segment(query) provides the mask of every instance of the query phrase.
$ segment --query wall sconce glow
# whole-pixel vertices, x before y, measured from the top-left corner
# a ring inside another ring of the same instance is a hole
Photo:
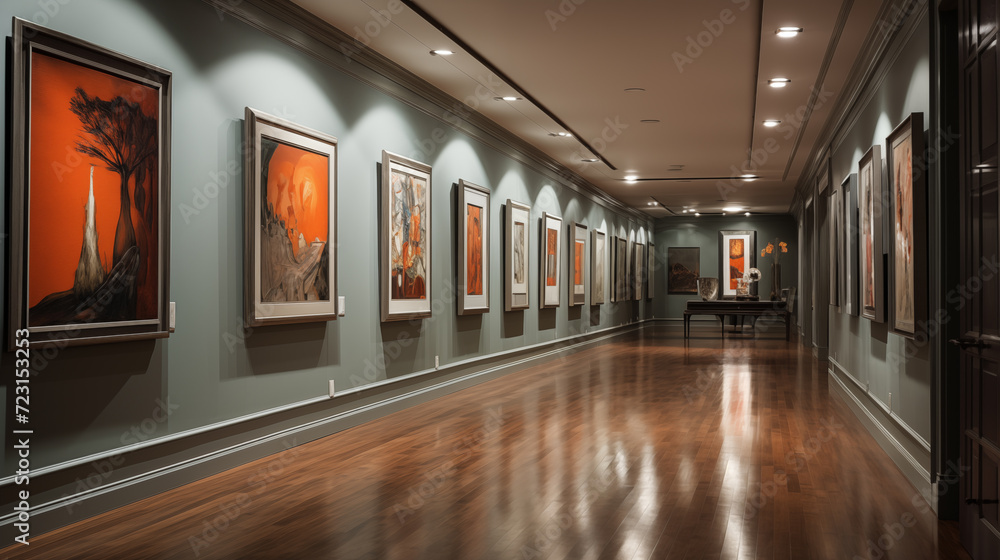
[[[780,27],[776,32],[776,36],[783,38],[791,38],[796,36],[800,33],[803,32],[803,28],[797,27]]]
[[[734,212],[739,212],[744,210],[744,208],[739,206],[731,206],[723,208],[723,211],[727,213]]]
[[[780,120],[774,119],[763,120],[763,124],[765,127],[772,128],[778,126],[781,122]]]
[[[783,88],[790,84],[790,79],[784,78],[773,78],[768,80],[768,84],[773,88]]]
[[[454,51],[453,51],[446,49],[437,49],[430,51],[431,56],[432,55],[446,56],[454,54]]]
[[[495,97],[494,99],[498,101],[509,101],[507,102],[517,101],[522,99],[521,97],[513,96],[504,96],[500,97]]]

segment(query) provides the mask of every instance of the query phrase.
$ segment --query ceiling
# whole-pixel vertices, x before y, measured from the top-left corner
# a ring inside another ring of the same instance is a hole
[[[868,35],[874,31],[882,1],[750,0],[484,0],[293,0],[296,4],[378,52],[534,146],[627,205],[660,217],[691,211],[720,213],[724,207],[740,206],[754,213],[788,213],[796,186],[843,88]],[[775,31],[782,26],[802,27],[804,32],[793,38],[777,38]],[[769,78],[790,78],[786,88],[768,87]],[[762,125],[767,118],[783,121],[773,129]],[[432,49],[449,49],[454,55],[431,55]],[[496,100],[503,96],[521,97],[515,101]],[[759,177],[748,182],[742,175]]]

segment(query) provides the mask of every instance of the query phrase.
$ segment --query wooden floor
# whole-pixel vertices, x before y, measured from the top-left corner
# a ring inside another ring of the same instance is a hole
[[[840,400],[829,395],[826,372],[796,343],[773,337],[717,339],[713,330],[685,344],[679,328],[656,327],[622,337],[299,447],[33,539],[32,544],[0,550],[0,558],[231,559],[396,559],[441,558],[467,559],[836,558],[964,558],[954,524],[940,524],[913,488]]]

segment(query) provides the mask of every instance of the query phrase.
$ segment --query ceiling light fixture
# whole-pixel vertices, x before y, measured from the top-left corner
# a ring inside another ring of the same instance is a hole
[[[637,182],[638,178],[636,175],[626,175],[624,178],[625,181],[629,183],[633,183]]]
[[[740,206],[729,206],[724,208],[723,209],[724,212],[739,212],[744,210],[744,208]]]
[[[557,137],[570,137],[571,135],[570,133],[563,131],[559,131],[561,132],[557,132],[549,133],[550,136]]]
[[[600,161],[598,158],[585,158],[580,161],[587,163],[592,163]]]
[[[696,217],[700,217],[700,213],[696,212],[695,215]]]
[[[785,38],[789,38],[794,37],[803,32],[803,28],[799,27],[781,27],[775,32],[778,37]]]
[[[521,97],[513,96],[504,96],[500,97],[495,97],[494,99],[498,101],[508,101],[508,102],[521,100],[522,98]]]
[[[783,88],[790,84],[791,79],[783,78],[773,78],[768,80],[768,84],[773,88]]]
[[[431,51],[430,52],[431,55],[436,55],[445,56],[454,54],[454,51],[453,51],[446,49],[436,49]]]
[[[781,122],[780,120],[774,119],[768,119],[763,121],[763,125],[766,127],[771,128],[778,126]]]
[[[746,212],[745,215],[746,217],[750,217],[751,215],[751,213],[750,212]]]

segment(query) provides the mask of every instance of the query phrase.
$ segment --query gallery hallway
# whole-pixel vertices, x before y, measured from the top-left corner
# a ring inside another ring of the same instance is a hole
[[[651,326],[586,347],[582,350],[290,450],[33,539],[30,546],[0,550],[3,558],[419,559],[751,558],[964,558],[954,525],[941,523],[843,403],[828,391],[826,370],[796,342],[784,342],[782,330],[720,340],[713,329],[695,328],[695,339],[685,344],[679,327]]]

